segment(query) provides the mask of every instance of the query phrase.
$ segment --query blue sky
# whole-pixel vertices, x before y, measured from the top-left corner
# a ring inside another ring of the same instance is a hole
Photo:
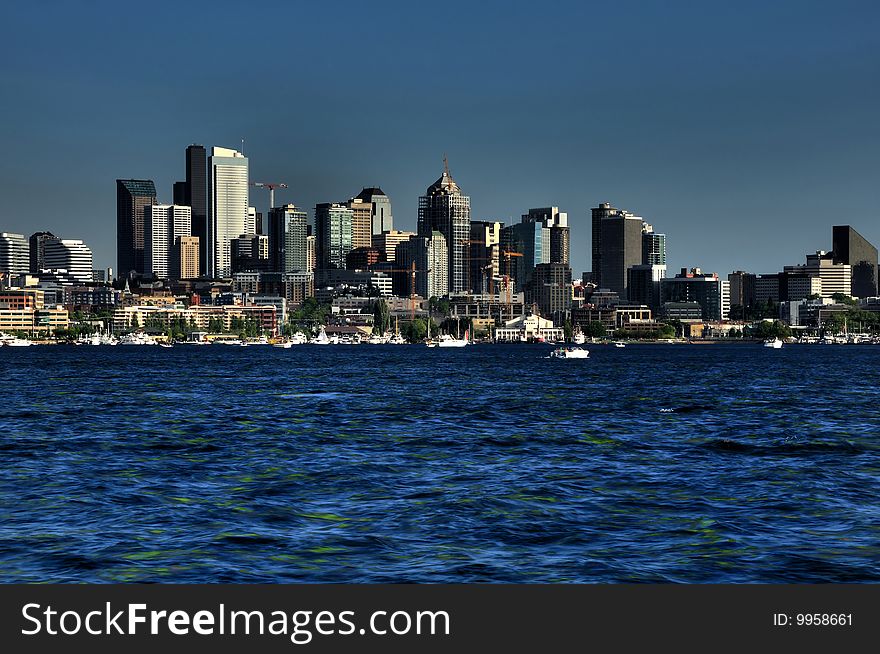
[[[184,150],[188,143],[237,147],[244,136],[253,181],[286,181],[291,187],[276,198],[311,208],[318,202],[344,200],[370,184],[381,186],[392,198],[396,228],[415,228],[418,197],[439,175],[446,152],[454,178],[471,198],[473,219],[517,220],[529,207],[557,205],[570,214],[573,273],[589,270],[589,208],[604,200],[636,213],[668,235],[669,270],[691,265],[725,274],[735,268],[767,273],[801,261],[805,252],[830,248],[832,224],[849,224],[880,245],[880,125],[880,4],[873,2],[446,2],[390,2],[168,3],[5,3],[0,22],[0,66],[4,90],[0,110],[5,155],[0,161],[0,230],[30,233],[43,228],[91,244],[97,266],[115,265],[115,178],[154,178],[162,201],[170,201],[172,181],[183,178]],[[267,194],[253,189],[252,204],[264,211]]]

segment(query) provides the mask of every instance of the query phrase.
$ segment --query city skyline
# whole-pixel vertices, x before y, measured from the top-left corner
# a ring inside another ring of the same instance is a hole
[[[875,185],[878,91],[875,84],[878,8],[854,1],[843,8],[800,3],[713,8],[711,18],[695,8],[642,5],[637,15],[622,8],[560,5],[538,15],[515,3],[506,12],[460,5],[457,47],[447,47],[443,28],[424,24],[422,8],[384,4],[374,15],[362,16],[358,30],[381,28],[385,39],[365,50],[346,44],[314,61],[315,36],[308,30],[282,50],[263,36],[263,22],[234,10],[207,12],[159,4],[154,17],[167,24],[169,46],[158,52],[108,28],[101,5],[76,10],[58,7],[58,21],[40,21],[38,8],[18,6],[10,13],[5,46],[19,55],[5,58],[4,75],[14,102],[0,109],[5,123],[18,125],[7,140],[6,188],[0,202],[3,229],[23,234],[44,228],[66,238],[83,238],[94,250],[96,267],[114,266],[113,197],[107,179],[154,179],[159,202],[171,203],[173,183],[186,178],[179,147],[191,143],[243,149],[252,162],[250,180],[287,182],[275,202],[306,207],[350,197],[364,187],[380,187],[393,199],[395,228],[415,232],[418,198],[447,152],[452,174],[472,198],[472,219],[514,223],[527,208],[553,205],[568,213],[572,231],[571,258],[574,275],[590,269],[589,209],[605,201],[641,216],[670,235],[669,270],[697,266],[723,274],[736,269],[770,272],[782,262],[797,262],[805,251],[831,248],[826,224],[853,224],[870,242],[880,242]],[[231,30],[250,44],[239,62],[222,70],[174,67],[216,34]],[[276,7],[277,20],[306,24],[328,22],[336,9]],[[180,98],[173,111],[158,114],[131,89],[136,85]],[[43,214],[36,200],[47,184],[66,200],[64,216]],[[460,97],[423,101],[426,80],[459,83]],[[77,56],[62,58],[70,25],[76,25]],[[524,48],[531,35],[544,32],[552,48]],[[239,89],[234,99],[203,106],[230,86]],[[254,191],[252,204],[266,216],[266,193]],[[358,82],[372,74],[386,82],[380,91]],[[137,81],[126,77],[132,59],[139,63]],[[360,87],[368,98],[359,103],[347,94]],[[788,39],[773,38],[783,28]]]

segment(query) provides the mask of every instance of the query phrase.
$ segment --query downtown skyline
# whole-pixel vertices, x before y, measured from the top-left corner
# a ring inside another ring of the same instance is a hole
[[[831,7],[785,2],[768,9],[747,3],[702,14],[700,9],[642,4],[638,12],[561,4],[539,15],[516,3],[504,12],[458,6],[455,48],[446,43],[440,25],[413,31],[424,16],[421,8],[385,3],[372,15],[359,15],[359,30],[384,36],[364,51],[347,44],[315,58],[316,37],[304,29],[282,49],[264,36],[266,24],[259,13],[230,9],[200,16],[196,8],[159,5],[153,9],[167,31],[167,48],[152,49],[111,30],[99,4],[77,13],[59,6],[55,20],[44,21],[36,9],[16,6],[7,22],[6,48],[26,56],[5,57],[4,77],[14,102],[0,109],[4,122],[16,125],[6,140],[7,159],[0,209],[4,229],[27,234],[42,228],[68,238],[83,238],[94,250],[96,268],[115,265],[114,178],[154,179],[160,203],[172,201],[172,183],[185,178],[179,144],[201,143],[238,149],[244,136],[252,181],[286,182],[291,188],[276,193],[276,204],[294,203],[313,214],[315,204],[378,185],[394,200],[395,228],[416,231],[418,198],[447,153],[453,175],[470,198],[472,219],[514,222],[530,207],[556,205],[569,214],[574,275],[590,269],[590,208],[606,201],[662,226],[670,238],[668,269],[697,266],[723,274],[739,269],[768,272],[817,248],[830,249],[827,224],[854,224],[869,241],[879,242],[876,150],[880,93],[876,87],[878,9],[863,2]],[[233,32],[249,44],[236,65],[218,71],[207,58],[201,68],[179,66],[211,43],[212,35]],[[278,23],[336,24],[332,8],[275,8]],[[76,57],[61,58],[69,23],[79,27]],[[433,96],[427,80],[458,84],[459,97]],[[38,201],[47,188],[64,200],[64,211],[43,210]],[[174,99],[160,113],[137,93]],[[268,193],[253,188],[251,204],[265,214]],[[547,33],[547,47],[526,47],[531,35]],[[239,92],[215,103],[233,85]],[[193,23],[201,28],[182,40]],[[773,38],[784,28],[787,40]]]

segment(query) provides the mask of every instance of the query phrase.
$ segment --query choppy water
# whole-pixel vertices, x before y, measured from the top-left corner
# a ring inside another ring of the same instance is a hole
[[[546,346],[484,346],[456,349],[362,345],[356,347],[240,348],[60,347],[0,348],[0,579],[6,581],[331,582],[665,582],[821,582],[880,581],[880,388],[877,377],[880,346],[801,346],[775,351],[751,345],[593,347],[589,361],[545,359]]]

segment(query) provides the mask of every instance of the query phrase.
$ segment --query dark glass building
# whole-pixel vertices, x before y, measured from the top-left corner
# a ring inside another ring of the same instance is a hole
[[[852,266],[852,297],[877,297],[878,287],[877,282],[878,250],[855,230],[850,226],[833,226],[833,264],[848,264]]]
[[[29,238],[29,269],[32,274],[37,274],[41,269],[45,268],[44,261],[44,245],[47,240],[55,238],[55,235],[47,231],[33,233]]]
[[[192,235],[199,237],[200,254],[199,259],[200,275],[206,274],[208,257],[207,252],[207,159],[205,146],[194,144],[186,147],[186,175],[184,205],[192,207]]]
[[[144,260],[144,208],[149,205],[157,204],[155,183],[151,180],[117,179],[117,264],[119,278],[127,276],[133,272],[140,274],[145,273]]]

